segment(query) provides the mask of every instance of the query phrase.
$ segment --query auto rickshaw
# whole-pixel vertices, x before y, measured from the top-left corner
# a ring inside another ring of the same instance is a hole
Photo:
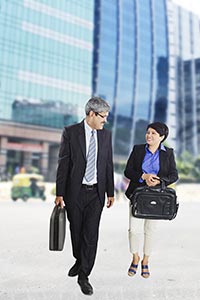
[[[15,201],[19,198],[24,199],[22,200],[27,201],[29,197],[30,198],[39,198],[43,200],[46,200],[45,193],[44,195],[45,190],[45,186],[43,181],[44,179],[42,175],[36,174],[32,174],[24,173],[22,174],[17,174],[13,176],[13,182],[11,190],[11,197],[13,201]]]

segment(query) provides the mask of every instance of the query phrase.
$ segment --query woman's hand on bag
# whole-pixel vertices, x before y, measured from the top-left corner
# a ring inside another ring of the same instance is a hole
[[[56,196],[54,203],[57,205],[61,205],[60,206],[62,209],[64,207],[64,203],[63,198],[62,196]]]
[[[156,186],[156,185],[160,184],[160,182],[159,177],[154,174],[143,174],[142,177],[143,180],[145,180],[147,185],[150,186]]]

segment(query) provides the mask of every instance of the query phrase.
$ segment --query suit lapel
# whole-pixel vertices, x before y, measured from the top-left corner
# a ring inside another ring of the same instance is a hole
[[[103,143],[104,135],[104,130],[97,130],[97,135],[98,149],[97,160],[97,164],[98,164],[100,159],[101,159],[103,151],[105,151],[104,147],[101,145],[104,144],[105,146],[105,143]]]
[[[84,126],[84,122],[83,120],[80,124],[79,131],[79,139],[80,147],[84,158],[86,161],[86,142],[85,133]]]
[[[159,160],[160,164],[160,168],[158,174],[159,178],[161,176],[163,171],[165,168],[166,161],[167,157],[166,156],[166,152],[161,150],[160,151]]]
[[[79,129],[79,140],[80,146],[84,159],[87,160],[86,157],[86,140],[85,135],[84,122],[83,120],[80,124]],[[104,136],[104,130],[97,130],[97,140],[98,146],[97,163],[98,163],[101,157],[103,152],[107,150],[103,148],[105,147],[102,147]]]
[[[146,154],[146,145],[145,143],[142,147],[142,149],[140,151],[140,156],[141,162],[138,163],[141,165],[142,168],[142,163]]]

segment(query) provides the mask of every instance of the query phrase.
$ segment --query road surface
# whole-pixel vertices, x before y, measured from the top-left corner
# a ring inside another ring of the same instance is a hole
[[[139,268],[137,275],[131,278],[126,274],[131,261],[128,243],[128,201],[123,199],[116,201],[114,206],[110,209],[104,208],[100,228],[100,236],[96,263],[89,280],[94,288],[94,293],[91,298],[97,300],[177,300],[200,300],[200,240],[199,236],[200,228],[200,190],[199,185],[178,185],[177,190],[180,206],[177,218],[172,221],[159,221],[156,245],[150,261],[151,276],[148,280],[141,277]],[[66,300],[85,299],[89,297],[82,294],[77,283],[77,278],[69,278],[67,274],[68,270],[74,262],[71,251],[68,223],[64,250],[61,252],[48,251],[49,218],[54,205],[53,196],[49,195],[46,202],[33,199],[26,202],[20,201],[12,202],[1,185],[0,194],[1,198],[0,203],[0,300]]]

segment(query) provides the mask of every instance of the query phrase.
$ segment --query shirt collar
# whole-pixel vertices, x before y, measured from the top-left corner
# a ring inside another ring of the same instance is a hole
[[[165,146],[161,143],[159,149],[160,147],[160,150],[166,151],[166,150]]]
[[[92,129],[93,130],[95,134],[96,130],[91,128],[87,123],[85,119],[84,121],[84,125],[85,129],[86,132],[91,134]]]
[[[166,150],[165,146],[161,143],[158,149],[160,151],[161,150],[166,151]],[[147,151],[148,150],[149,152],[148,145],[147,143],[145,146],[145,150]]]

